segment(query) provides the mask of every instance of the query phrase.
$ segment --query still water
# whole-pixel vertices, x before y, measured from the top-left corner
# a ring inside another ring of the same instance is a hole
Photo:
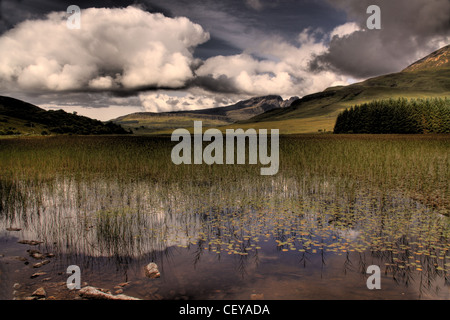
[[[449,219],[413,200],[398,194],[360,188],[349,191],[338,188],[333,178],[301,181],[278,175],[262,187],[241,180],[229,189],[218,184],[200,185],[177,184],[161,185],[147,181],[86,180],[64,177],[35,186],[17,181],[10,184],[3,196],[0,220],[0,299],[24,299],[39,287],[45,287],[48,296],[57,299],[77,299],[76,291],[69,291],[66,286],[68,265],[80,266],[82,285],[89,285],[143,299],[281,299],[286,300],[309,299],[450,299],[450,290],[448,274],[450,270]],[[381,268],[381,290],[368,290],[366,282],[369,276],[366,271],[371,264]],[[151,262],[157,263],[161,278],[149,279],[145,277],[144,266]],[[42,242],[34,245],[19,243],[24,239]],[[33,257],[37,250],[42,255]]]

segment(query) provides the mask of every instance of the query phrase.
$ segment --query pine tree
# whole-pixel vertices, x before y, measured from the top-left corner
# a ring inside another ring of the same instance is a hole
[[[402,98],[396,99],[374,101],[355,106],[345,110],[338,115],[335,126],[334,132],[337,133],[450,133],[450,99],[446,98],[422,99],[410,99]]]

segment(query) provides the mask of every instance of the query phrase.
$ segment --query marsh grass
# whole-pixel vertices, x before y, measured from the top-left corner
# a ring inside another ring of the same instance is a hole
[[[308,256],[319,254],[354,255],[361,257],[368,253],[384,259],[386,269],[405,283],[414,272],[426,273],[430,277],[446,277],[450,270],[449,215],[450,137],[442,135],[405,136],[399,135],[303,135],[299,136],[282,136],[280,142],[280,171],[275,177],[260,176],[260,165],[174,165],[169,155],[175,143],[166,137],[141,137],[129,136],[87,137],[65,136],[41,138],[21,138],[0,140],[0,217],[4,225],[21,225],[33,236],[53,244],[55,251],[77,255],[127,257],[139,257],[149,252],[162,251],[173,246],[195,250],[197,263],[204,253],[256,258],[264,245],[273,242],[280,253],[297,253],[305,264]]]
[[[161,184],[181,183],[185,185],[210,187],[216,185],[236,187],[235,183],[246,178],[266,186],[265,179],[257,174],[259,166],[241,165],[184,165],[176,166],[171,163],[170,150],[175,144],[166,138],[126,137],[77,137],[61,136],[45,138],[19,138],[0,141],[0,157],[2,181],[26,181],[38,184],[52,181],[58,177],[72,177],[86,181],[103,177],[125,182],[144,180]],[[337,178],[345,186],[365,184],[384,190],[398,189],[410,193],[421,194],[424,199],[435,196],[443,207],[448,207],[450,166],[450,139],[448,135],[413,136],[391,135],[359,135],[355,136],[337,135],[306,135],[281,137],[280,148],[280,173],[294,176],[303,180],[305,176],[331,178]]]
[[[30,196],[38,200],[42,198],[42,190],[54,188],[54,192],[66,192],[57,188],[56,180],[72,179],[78,183],[95,184],[96,180],[111,181],[124,186],[124,191],[140,182],[146,183],[155,197],[164,201],[174,196],[173,187],[193,199],[200,198],[214,200],[218,205],[233,206],[238,200],[243,202],[266,197],[265,193],[274,189],[270,178],[259,176],[259,165],[173,165],[169,154],[174,144],[168,138],[124,137],[117,136],[103,137],[84,137],[58,136],[60,137],[7,139],[0,141],[1,180],[0,185],[2,213],[12,212],[6,208],[21,208],[26,211],[26,198]],[[450,207],[450,136],[352,135],[307,135],[282,137],[280,145],[280,179],[287,177],[301,189],[316,193],[328,183],[333,183],[336,193],[350,196],[361,188],[399,194],[416,199],[439,210],[442,214],[448,214]],[[289,183],[279,194],[289,193]],[[97,192],[95,188],[86,192]]]

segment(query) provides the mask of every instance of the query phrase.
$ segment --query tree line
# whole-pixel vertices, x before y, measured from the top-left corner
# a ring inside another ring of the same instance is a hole
[[[338,115],[334,129],[334,133],[362,133],[387,134],[391,133],[408,134],[439,133],[450,133],[450,99],[444,98],[410,99],[404,98],[392,99],[385,100],[378,100],[354,106],[345,110]]]

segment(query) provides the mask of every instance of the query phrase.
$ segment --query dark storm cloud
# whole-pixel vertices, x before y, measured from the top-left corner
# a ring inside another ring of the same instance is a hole
[[[96,1],[80,0],[75,1],[71,0],[0,0],[0,34],[21,22],[28,19],[38,19],[43,17],[50,12],[55,11],[66,11],[67,7],[74,4],[78,6],[82,9],[92,7],[125,7],[138,4],[143,5],[145,4],[143,2],[134,0],[98,0]],[[149,6],[145,8],[149,11],[156,11],[161,12],[162,8]]]
[[[446,0],[399,0],[395,1],[387,0],[378,1],[368,0],[355,1],[345,0],[329,1],[333,6],[346,12],[349,19],[358,23],[362,30],[345,37],[335,37],[330,42],[328,51],[311,62],[311,67],[314,71],[327,69],[353,76],[363,78],[388,73],[400,71],[408,65],[416,60],[448,43],[450,34],[450,1]],[[381,10],[381,30],[367,30],[366,21],[369,16],[366,12],[367,6],[377,4]]]
[[[175,16],[185,16],[194,22],[199,24],[211,34],[211,40],[197,48],[196,55],[202,58],[212,57],[218,55],[225,55],[236,54],[247,51],[269,36],[275,35],[290,43],[295,43],[300,32],[307,28],[320,29],[324,32],[329,32],[337,25],[345,23],[345,14],[328,5],[325,1],[309,0],[260,0],[256,1],[242,0],[230,0],[226,1],[206,0],[193,1],[189,0],[143,0],[148,4],[155,4],[168,11]]]
[[[193,87],[199,87],[211,92],[224,93],[239,93],[239,89],[238,89],[234,80],[230,78],[225,75],[221,75],[216,78],[210,75],[206,76],[198,76],[191,81],[190,86]]]

